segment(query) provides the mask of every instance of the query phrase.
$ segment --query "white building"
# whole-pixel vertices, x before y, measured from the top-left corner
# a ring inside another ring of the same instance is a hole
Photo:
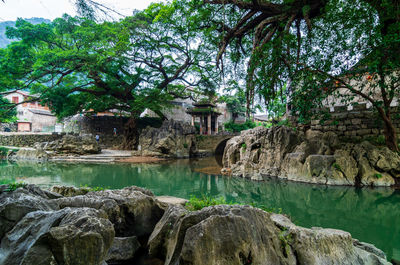
[[[32,102],[19,104],[17,107],[17,130],[20,132],[52,132],[55,130],[55,126],[57,122],[57,119],[47,106],[40,105],[36,100]],[[7,95],[4,97],[11,102],[17,104],[29,100],[30,94],[24,91],[19,90],[15,92]]]

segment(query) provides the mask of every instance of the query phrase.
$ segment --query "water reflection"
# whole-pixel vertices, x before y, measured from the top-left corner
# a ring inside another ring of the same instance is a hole
[[[366,242],[372,243],[386,252],[388,256],[400,259],[400,229],[396,224],[400,223],[400,191],[388,188],[370,189],[357,189],[349,187],[330,187],[272,180],[258,183],[236,178],[231,178],[195,172],[197,170],[216,167],[216,163],[211,160],[201,160],[195,161],[181,160],[173,162],[158,164],[72,164],[45,163],[41,164],[21,163],[16,164],[0,163],[0,179],[6,179],[21,180],[47,187],[57,184],[80,186],[86,185],[94,187],[99,186],[113,188],[122,188],[126,186],[135,185],[151,189],[156,195],[169,195],[187,198],[193,195],[199,196],[206,194],[217,196],[223,196],[229,201],[260,204],[275,208],[282,208],[283,212],[291,216],[296,224],[308,227],[315,226],[343,229],[350,232],[354,237]]]

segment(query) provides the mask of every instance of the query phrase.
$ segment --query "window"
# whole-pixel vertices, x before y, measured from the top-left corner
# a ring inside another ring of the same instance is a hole
[[[18,104],[19,102],[19,98],[17,97],[12,97],[12,103]]]

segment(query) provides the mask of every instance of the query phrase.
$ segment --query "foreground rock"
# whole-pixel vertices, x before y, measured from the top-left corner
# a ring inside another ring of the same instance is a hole
[[[86,265],[105,264],[105,261],[110,260],[115,264],[133,258],[136,251],[142,246],[140,242],[145,242],[162,216],[164,206],[156,200],[151,192],[137,187],[131,187],[120,190],[112,191],[88,192],[84,195],[73,196],[71,189],[66,188],[67,192],[72,197],[66,197],[54,192],[44,191],[32,185],[12,191],[6,191],[7,186],[3,184],[0,188],[0,264],[82,264]],[[131,244],[122,248],[119,247],[125,243]],[[63,187],[57,187],[57,191],[62,191]],[[78,195],[84,192],[77,189]]]
[[[65,187],[55,187],[50,191],[42,190],[31,184],[13,191],[7,191],[7,186],[3,184],[0,188],[0,264],[36,264],[40,265],[63,264],[105,265],[110,264],[136,264],[147,252],[149,264],[211,265],[224,264],[236,265],[249,264],[302,264],[306,265],[329,264],[387,264],[384,253],[372,245],[353,240],[349,233],[337,230],[316,228],[306,229],[295,225],[283,215],[272,214],[249,206],[223,205],[205,208],[191,213],[179,204],[160,203],[150,191],[136,187],[130,187],[120,190],[91,192],[86,189],[77,189]]]
[[[233,175],[258,180],[263,180],[272,176],[290,180],[312,183],[338,185],[357,185],[390,186],[400,182],[400,156],[385,147],[377,147],[367,142],[362,142],[361,144],[341,143],[335,134],[309,131],[302,133],[286,127],[275,127],[270,129],[259,127],[252,130],[245,131],[240,135],[229,140],[225,149],[223,158],[224,172],[229,172]]]
[[[189,212],[178,206],[170,206],[150,237],[149,242],[149,251],[152,256],[165,260],[165,264],[191,264],[196,265],[205,264],[228,264],[232,265],[253,264],[273,265],[278,264],[305,264],[309,265],[332,264],[391,264],[386,261],[384,253],[374,247],[370,248],[363,247],[363,244],[352,239],[350,234],[339,230],[315,228],[309,229],[296,226],[286,217],[282,215],[273,214],[248,206],[235,206],[222,205],[205,208],[201,211]]]
[[[170,120],[168,121],[164,121],[160,128],[148,127],[141,132],[139,139],[138,151],[134,151],[132,155],[145,156],[152,156],[170,158],[188,158],[194,156],[197,152],[197,148],[195,134],[195,128],[190,125]]]

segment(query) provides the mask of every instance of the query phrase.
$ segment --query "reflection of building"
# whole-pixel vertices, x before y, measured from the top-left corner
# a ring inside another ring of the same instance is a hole
[[[54,131],[57,120],[57,118],[53,115],[48,107],[40,105],[36,100],[31,102],[24,103],[17,105],[17,130],[20,132],[47,132]],[[24,91],[18,90],[13,93],[7,95],[4,97],[11,102],[17,104],[25,101],[29,101],[30,97],[29,93]]]

